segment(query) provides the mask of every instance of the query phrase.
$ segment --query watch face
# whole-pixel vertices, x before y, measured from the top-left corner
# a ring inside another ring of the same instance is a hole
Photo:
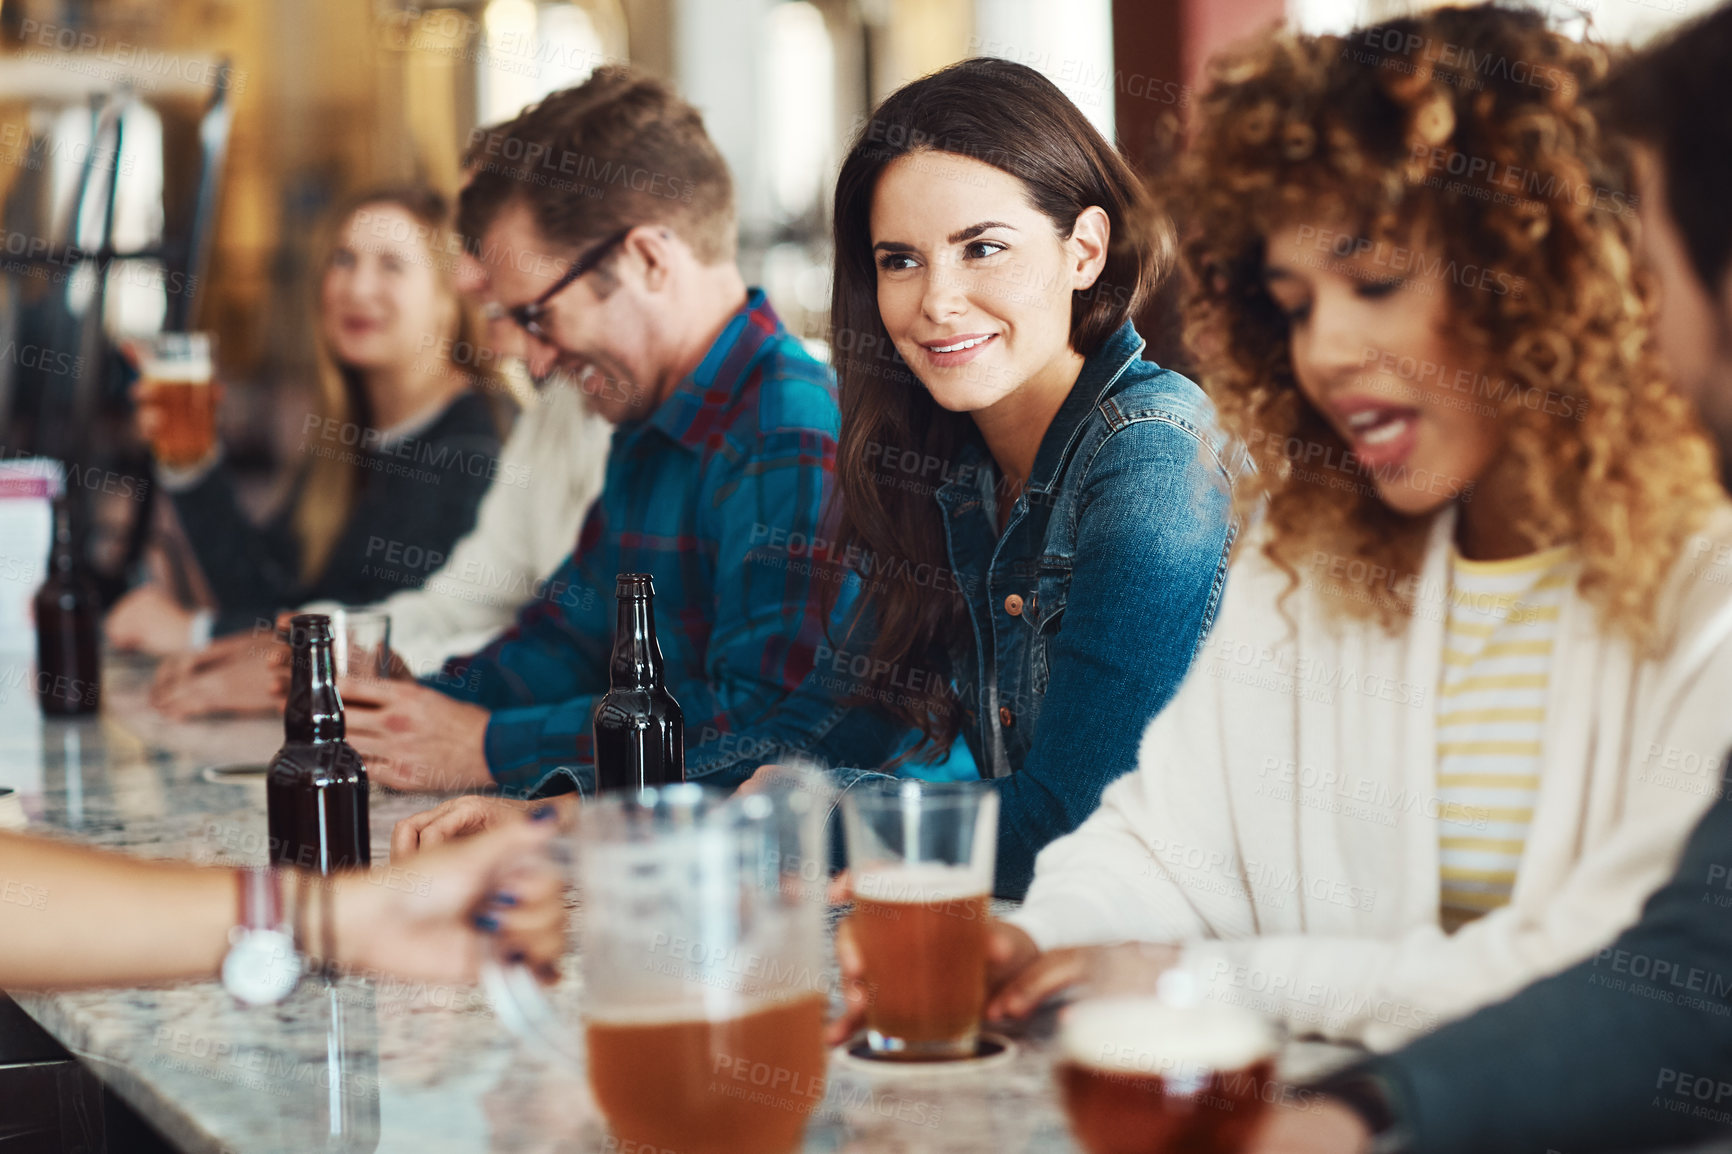
[[[279,1002],[293,990],[301,975],[302,963],[290,934],[275,930],[248,930],[243,932],[227,954],[222,969],[222,981],[225,988],[239,1000],[250,1005],[265,1005]]]

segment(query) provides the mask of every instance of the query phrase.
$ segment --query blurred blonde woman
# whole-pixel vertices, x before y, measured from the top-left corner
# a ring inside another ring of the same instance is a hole
[[[220,444],[206,461],[184,470],[157,467],[215,606],[201,611],[180,605],[154,581],[130,593],[109,613],[108,634],[115,644],[157,653],[178,652],[316,598],[363,605],[424,581],[473,523],[480,500],[497,472],[501,429],[488,396],[500,397],[499,382],[474,366],[477,327],[452,284],[457,250],[447,242],[448,203],[430,188],[404,187],[366,191],[333,213],[318,265],[318,377],[315,404],[296,420],[298,470],[289,497],[262,526],[243,514]],[[153,448],[162,423],[148,393],[140,393],[138,424]]]
[[[1256,454],[1258,475],[1235,495],[1261,521],[1235,557],[1221,614],[1195,670],[1143,737],[1137,769],[1106,791],[1100,811],[1041,855],[1026,904],[995,941],[1009,981],[989,1009],[1015,1017],[1088,971],[1096,943],[1141,939],[1155,968],[1184,973],[1201,996],[1260,1007],[1296,1028],[1386,1048],[1591,955],[1636,918],[1718,787],[1718,760],[1732,739],[1732,569],[1732,525],[1707,442],[1661,372],[1632,270],[1633,213],[1619,166],[1581,94],[1605,73],[1605,52],[1552,32],[1535,12],[1486,7],[1438,10],[1333,38],[1274,33],[1215,62],[1179,194],[1189,220],[1187,330],[1223,422]]]

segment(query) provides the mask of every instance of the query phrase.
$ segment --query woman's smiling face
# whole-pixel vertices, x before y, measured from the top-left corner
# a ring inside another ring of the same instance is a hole
[[[996,167],[956,154],[927,150],[901,156],[884,168],[874,191],[870,219],[879,312],[885,330],[905,362],[945,410],[972,413],[982,411],[1069,358],[1072,292],[1092,286],[1103,262],[1108,219],[1100,208],[1085,209],[1069,239],[1030,201],[1023,181]],[[1097,260],[1088,255],[1097,244],[1103,255]]]

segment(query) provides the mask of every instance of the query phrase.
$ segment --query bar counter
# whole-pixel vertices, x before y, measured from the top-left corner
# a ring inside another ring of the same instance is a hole
[[[245,1009],[212,981],[170,988],[106,989],[47,995],[13,992],[20,1006],[175,1147],[190,1152],[414,1151],[622,1151],[606,1137],[580,1069],[521,1044],[496,1020],[479,988],[346,979],[329,986],[308,980],[280,1007]],[[147,664],[110,659],[99,719],[47,722],[39,716],[23,661],[0,662],[0,785],[18,789],[28,818],[27,832],[67,838],[147,857],[229,864],[263,864],[266,850],[263,778],[227,783],[212,767],[267,762],[282,740],[279,721],[260,719],[175,724],[156,715],[146,703]],[[1016,1053],[993,1065],[873,1069],[833,1058],[826,1097],[807,1130],[806,1151],[981,1151],[1027,1154],[1073,1150],[1051,1082],[1050,1018],[1015,1039]],[[392,824],[438,799],[374,788],[370,816],[375,863],[385,859]],[[1294,1046],[1286,1053],[1284,1073],[1298,1077],[1342,1058],[1334,1047]],[[569,957],[556,999],[576,997],[575,959]]]

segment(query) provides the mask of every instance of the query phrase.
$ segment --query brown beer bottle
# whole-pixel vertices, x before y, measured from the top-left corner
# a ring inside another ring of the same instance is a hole
[[[75,550],[68,500],[63,496],[54,501],[54,530],[46,579],[34,597],[34,611],[37,634],[37,695],[43,715],[63,716],[96,713],[100,705],[100,658],[97,593]]]
[[[329,873],[336,870],[370,866],[369,781],[360,756],[345,740],[344,708],[337,691],[330,618],[319,613],[293,616],[289,629],[293,668],[284,713],[285,742],[271,763],[267,781],[268,830],[273,862]]]
[[[663,660],[656,637],[653,615],[653,581],[649,574],[619,574],[616,587],[617,612],[616,637],[610,665],[610,690],[601,700],[593,721],[596,792],[652,787],[684,781],[684,717],[679,705],[664,686]]]

